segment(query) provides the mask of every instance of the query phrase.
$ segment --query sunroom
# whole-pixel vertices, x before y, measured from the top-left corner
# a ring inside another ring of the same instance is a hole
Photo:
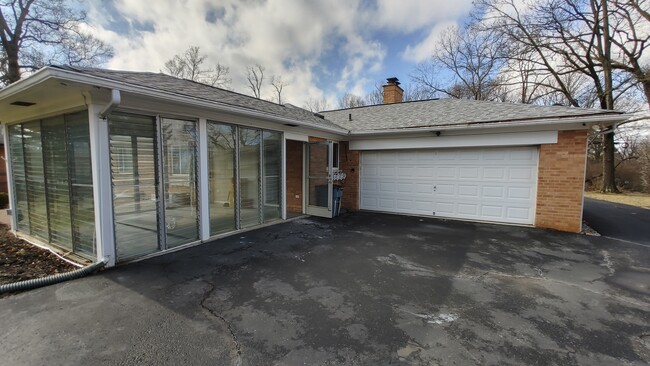
[[[107,260],[110,265],[185,247],[285,219],[289,216],[332,211],[331,173],[337,141],[346,131],[301,109],[274,104],[231,92],[159,74],[118,72],[105,70],[48,67],[0,92],[8,158],[13,230],[25,238],[54,247],[71,255],[92,260]],[[287,175],[287,159],[301,172]],[[287,185],[291,185],[291,203],[287,209]],[[322,200],[322,187],[329,188]],[[287,156],[287,143],[292,149]]]

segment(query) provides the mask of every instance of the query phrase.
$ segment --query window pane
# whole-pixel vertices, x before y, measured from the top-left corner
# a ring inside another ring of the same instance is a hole
[[[264,160],[264,222],[281,218],[281,162],[282,146],[281,148],[282,136],[280,132],[264,131],[263,134]]]
[[[58,246],[69,250],[73,249],[72,242],[71,221],[70,194],[68,178],[67,153],[66,148],[65,128],[63,115],[58,117],[49,118],[42,121],[42,141],[45,177],[46,181],[47,209],[49,217],[49,222],[50,242]]]
[[[116,248],[118,261],[155,252],[159,249],[157,210],[157,169],[156,136],[155,122],[153,118],[130,115],[110,115],[109,121],[111,167],[115,224]],[[126,160],[129,164],[121,164]]]
[[[27,198],[29,210],[30,234],[47,242],[49,241],[48,222],[48,217],[45,190],[45,180],[43,162],[43,154],[41,140],[41,127],[40,122],[32,122],[23,124],[23,130],[24,152],[27,194]]]
[[[94,205],[92,171],[90,152],[88,112],[85,111],[65,116],[66,125],[69,175],[71,194],[70,200],[72,219],[72,230],[74,252],[90,255],[95,255],[94,234],[95,230],[94,219]]]
[[[234,208],[235,202],[235,134],[236,128],[233,126],[209,122],[208,125],[208,163],[210,202],[210,231],[211,235],[232,231],[236,229],[235,212]]]
[[[169,248],[195,241],[199,239],[198,222],[198,212],[196,174],[196,155],[197,139],[196,122],[171,119],[162,119],[163,148],[164,164],[163,172],[165,192],[165,221],[167,228],[167,247]]]
[[[23,145],[23,138],[22,125],[14,125],[9,127],[9,139],[12,169],[15,200],[16,207],[12,207],[17,221],[17,230],[22,231],[26,233],[30,233],[29,219],[27,186]]]
[[[245,128],[239,128],[240,156],[240,180],[239,184],[240,188],[240,224],[242,228],[253,226],[261,223],[260,213],[259,209],[260,195],[260,143],[261,141],[260,130]]]

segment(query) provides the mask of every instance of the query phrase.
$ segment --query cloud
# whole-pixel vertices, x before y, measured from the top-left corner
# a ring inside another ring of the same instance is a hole
[[[265,69],[265,76],[279,75],[290,85],[285,89],[283,99],[300,106],[306,99],[324,97],[334,101],[337,95],[349,91],[361,94],[373,84],[383,70],[387,49],[380,34],[384,32],[404,34],[419,33],[444,19],[454,19],[466,13],[469,0],[424,2],[412,0],[403,0],[398,3],[381,0],[332,0],[327,2],[296,0],[221,0],[218,4],[207,1],[157,1],[154,6],[149,2],[137,0],[117,0],[110,2],[91,0],[88,4],[88,16],[94,35],[115,47],[115,56],[107,66],[111,68],[141,71],[160,71],[167,60],[193,46],[199,46],[208,57],[206,63],[208,67],[218,62],[230,68],[234,90],[247,93],[245,75],[247,65],[261,64]],[[416,57],[420,45],[408,49],[406,61]],[[272,88],[268,85],[263,92],[265,98],[272,97]]]
[[[409,45],[403,50],[402,57],[406,60],[418,63],[423,62],[432,56],[436,49],[439,40],[444,31],[452,27],[456,27],[458,26],[456,22],[444,22],[436,24],[429,33],[422,41],[415,45]]]

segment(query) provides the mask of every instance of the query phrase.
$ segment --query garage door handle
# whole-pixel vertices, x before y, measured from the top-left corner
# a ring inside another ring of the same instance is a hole
[[[437,189],[437,186],[435,186],[433,187],[434,193]]]

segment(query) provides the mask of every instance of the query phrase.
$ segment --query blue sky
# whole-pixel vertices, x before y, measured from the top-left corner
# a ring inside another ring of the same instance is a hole
[[[472,9],[471,0],[432,0],[428,1],[406,0],[340,0],[318,1],[284,0],[247,0],[191,1],[158,0],[153,3],[140,0],[91,0],[85,3],[91,33],[115,47],[115,56],[106,66],[110,68],[139,71],[160,71],[165,61],[193,46],[199,46],[208,57],[206,67],[218,62],[229,67],[234,90],[248,94],[245,84],[246,67],[257,63],[265,67],[267,76],[278,75],[289,84],[285,89],[283,100],[300,106],[309,99],[326,98],[334,108],[337,98],[347,92],[363,95],[373,89],[375,84],[387,77],[396,76],[405,84],[409,83],[409,75],[417,63],[426,60],[433,50],[436,38],[442,30],[464,20]],[[263,90],[263,96],[270,99],[272,92],[271,86]]]

